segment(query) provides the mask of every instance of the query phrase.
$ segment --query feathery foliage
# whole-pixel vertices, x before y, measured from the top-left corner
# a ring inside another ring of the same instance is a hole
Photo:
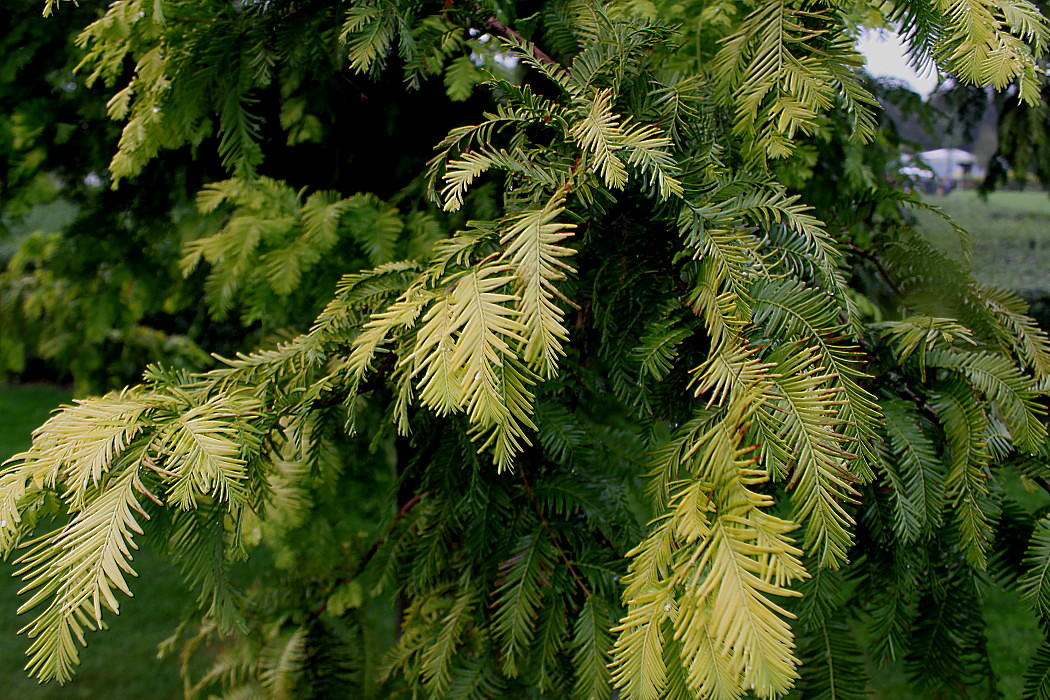
[[[894,148],[853,46],[854,18],[866,13],[902,23],[916,54],[964,80],[1036,98],[1048,23],[1027,1],[955,0],[936,3],[626,2],[551,0],[525,12],[518,3],[367,0],[319,5],[301,0],[235,3],[127,0],[99,7],[80,36],[81,76],[111,92],[108,115],[123,126],[108,173],[121,188],[142,188],[150,169],[180,155],[214,162],[186,216],[203,224],[176,246],[183,276],[199,285],[208,317],[274,335],[262,349],[235,348],[207,372],[149,369],[141,385],[60,409],[0,474],[0,545],[5,556],[23,546],[30,673],[44,680],[70,681],[81,647],[132,590],[133,550],[145,542],[173,558],[198,600],[191,618],[164,648],[178,650],[189,697],[689,698],[858,697],[868,682],[862,659],[903,659],[918,692],[932,694],[995,687],[985,651],[977,581],[1035,533],[1013,579],[1041,616],[1049,614],[1047,527],[1003,503],[1004,466],[1044,460],[1050,345],[1012,293],[981,287],[962,264],[936,253],[906,210],[922,203],[891,184]],[[1029,686],[1045,693],[1046,651],[1034,663]],[[88,12],[48,1],[47,13]]]

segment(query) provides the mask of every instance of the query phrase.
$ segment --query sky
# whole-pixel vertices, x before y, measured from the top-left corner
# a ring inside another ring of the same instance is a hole
[[[923,75],[918,74],[906,61],[904,47],[896,33],[885,30],[867,30],[861,36],[858,42],[858,48],[867,60],[869,71],[873,76],[898,78],[909,84],[912,89],[926,97],[937,84],[937,76],[932,68]]]

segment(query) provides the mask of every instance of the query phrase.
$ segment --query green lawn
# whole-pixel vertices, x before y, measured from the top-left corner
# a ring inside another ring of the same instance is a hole
[[[986,201],[980,199],[974,191],[957,191],[945,196],[927,196],[925,201],[937,206],[971,232],[973,243],[973,266],[979,281],[1009,288],[1027,295],[1037,292],[1042,296],[1050,296],[1050,197],[1044,192],[1000,192],[991,194]],[[942,250],[957,255],[960,250],[957,239],[943,220],[930,212],[919,212],[919,218],[930,237]]]
[[[135,566],[141,577],[131,583],[132,589],[144,592],[141,598],[122,600],[120,617],[109,616],[110,631],[90,635],[77,679],[69,686],[41,685],[27,678],[22,669],[27,639],[15,633],[27,622],[28,615],[17,616],[19,581],[9,576],[14,570],[10,563],[0,564],[4,573],[0,581],[0,697],[22,700],[71,700],[77,698],[96,700],[162,700],[182,697],[182,683],[173,660],[158,661],[156,657],[157,644],[174,630],[186,602],[186,595],[177,574],[170,565],[144,550],[135,555]],[[28,446],[31,431],[45,420],[51,410],[61,403],[69,401],[69,393],[59,388],[38,385],[14,386],[0,384],[0,461]]]

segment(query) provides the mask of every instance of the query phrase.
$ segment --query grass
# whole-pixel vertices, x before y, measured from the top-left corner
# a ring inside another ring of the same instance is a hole
[[[1026,295],[1047,296],[1050,292],[1050,196],[1042,192],[1000,192],[991,194],[986,201],[980,199],[974,191],[956,191],[948,195],[926,197],[927,202],[937,206],[970,231],[973,241],[973,263],[976,276],[981,282],[1009,288]],[[959,242],[946,223],[934,214],[920,211],[919,218],[931,240],[943,251],[957,257],[962,256]]]
[[[1050,197],[1044,192],[999,192],[982,201],[973,191],[957,191],[945,196],[928,196],[925,201],[938,207],[969,231],[972,237],[972,262],[976,276],[982,282],[1015,290],[1030,298],[1044,299],[1050,296]],[[1007,699],[1024,696],[1022,679],[1028,662],[1043,639],[1035,615],[1015,594],[989,581],[983,588],[988,651],[992,666],[999,678],[999,689]],[[911,697],[911,692],[904,683],[904,674],[899,664],[874,670],[873,696],[884,699]],[[920,222],[932,242],[944,252],[961,258],[962,249],[956,236],[942,219],[930,212],[919,212]],[[1007,485],[1008,493],[1031,512],[1048,505],[1047,494],[1041,491],[1026,491],[1015,480]]]
[[[141,577],[131,583],[132,589],[144,592],[139,598],[121,600],[121,615],[108,615],[109,632],[90,634],[76,680],[63,688],[55,684],[40,685],[24,673],[26,638],[16,634],[32,613],[16,616],[21,581],[5,575],[0,578],[0,676],[4,684],[0,696],[22,700],[72,700],[78,698],[105,699],[116,698],[161,700],[182,698],[182,684],[175,661],[156,659],[157,644],[171,634],[178,622],[187,598],[177,572],[165,561],[142,549],[135,556],[135,567]],[[71,398],[66,390],[42,385],[14,386],[0,384],[0,461],[28,446],[31,431],[45,420],[52,409]],[[0,565],[5,574],[15,571],[9,562]]]

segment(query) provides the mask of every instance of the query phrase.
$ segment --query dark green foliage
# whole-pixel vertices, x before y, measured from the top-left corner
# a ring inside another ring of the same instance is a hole
[[[934,563],[932,570],[940,574],[938,578],[924,586],[924,592],[919,600],[919,608],[922,613],[911,630],[910,648],[905,657],[905,667],[916,685],[929,697],[949,697],[988,696],[987,687],[994,687],[994,677],[991,673],[984,638],[984,623],[980,615],[980,599],[976,584],[970,576],[961,576],[955,572],[963,570],[959,562],[945,558]]]
[[[1025,677],[1025,690],[1026,696],[1039,700],[1050,698],[1050,644],[1044,643],[1037,652]]]
[[[833,700],[863,696],[869,681],[867,672],[860,655],[860,649],[853,636],[853,632],[844,620],[829,620],[816,626],[800,638],[800,661],[806,670],[798,688],[798,697],[825,700]]]

